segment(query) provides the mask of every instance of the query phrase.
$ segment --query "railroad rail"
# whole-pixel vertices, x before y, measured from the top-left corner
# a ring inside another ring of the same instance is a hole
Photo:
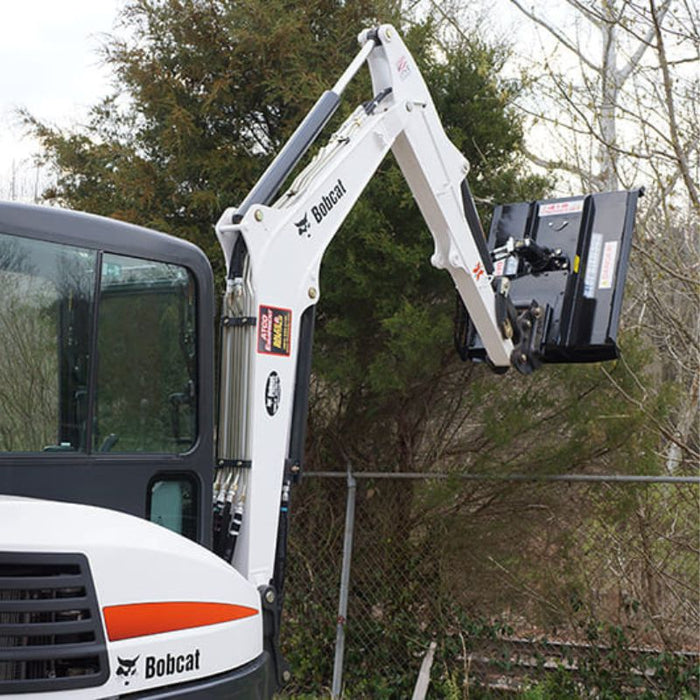
[[[553,672],[564,670],[584,687],[590,682],[592,669],[617,676],[625,686],[625,692],[631,695],[650,690],[665,693],[668,680],[659,672],[660,662],[675,666],[686,678],[684,689],[694,698],[700,695],[700,650],[683,650],[670,652],[650,647],[632,647],[616,648],[610,645],[508,637],[491,640],[480,640],[474,644],[477,648],[467,653],[465,661],[468,678],[481,686],[507,693],[519,693],[528,685],[545,678]]]

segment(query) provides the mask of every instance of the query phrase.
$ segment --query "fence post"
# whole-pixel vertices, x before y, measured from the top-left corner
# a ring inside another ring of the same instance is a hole
[[[332,686],[332,695],[334,699],[340,698],[342,686],[343,666],[345,639],[345,627],[347,612],[349,584],[353,541],[356,487],[356,481],[352,474],[350,467],[348,465],[347,478],[347,490],[346,513],[340,586],[334,662]]]

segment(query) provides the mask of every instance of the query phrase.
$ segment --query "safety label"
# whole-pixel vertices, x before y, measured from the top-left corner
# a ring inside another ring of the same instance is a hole
[[[553,202],[546,204],[541,204],[538,212],[540,217],[564,214],[570,214],[582,212],[584,200],[582,199],[577,199],[560,202]]]
[[[258,332],[258,353],[285,356],[289,356],[291,351],[291,324],[292,310],[263,305],[259,305]]]
[[[494,276],[511,276],[517,274],[518,262],[517,257],[511,255],[506,258],[494,262]]]
[[[595,298],[595,290],[603,245],[603,234],[592,233],[586,263],[586,267],[584,281],[584,289],[583,293],[584,297],[591,298]]]
[[[612,288],[614,276],[616,257],[618,241],[609,241],[604,244],[599,284],[598,289],[608,289]]]

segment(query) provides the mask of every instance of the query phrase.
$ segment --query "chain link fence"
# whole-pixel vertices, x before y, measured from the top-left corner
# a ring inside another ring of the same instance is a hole
[[[489,478],[440,475],[356,474],[355,507],[348,534],[345,525],[350,482],[343,473],[307,474],[294,494],[283,642],[295,676],[285,691],[287,697],[411,698],[423,657],[433,640],[437,643],[428,697],[472,698],[523,692],[534,687],[541,697],[605,696],[696,697],[698,692],[699,611],[698,550],[698,479],[621,478],[553,477],[540,483],[529,477]],[[347,588],[347,614],[338,614],[344,542],[351,563]]]

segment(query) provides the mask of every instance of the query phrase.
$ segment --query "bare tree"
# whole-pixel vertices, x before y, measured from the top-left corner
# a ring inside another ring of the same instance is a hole
[[[19,160],[13,159],[8,169],[4,175],[0,173],[0,199],[38,204],[42,201],[42,193],[54,178],[38,160],[26,159]]]
[[[667,469],[673,471],[700,458],[697,432],[700,337],[699,308],[700,271],[698,237],[700,150],[698,107],[700,100],[700,10],[692,2],[664,0],[564,0],[566,21],[557,25],[548,14],[530,8],[521,0],[509,0],[531,22],[541,40],[542,61],[535,89],[521,105],[535,123],[545,128],[547,145],[557,144],[555,155],[529,154],[536,165],[561,174],[563,181],[583,190],[615,189],[646,185],[647,194],[639,219],[627,323],[659,350],[660,379],[674,381],[684,394],[666,423],[657,425],[665,443]]]
[[[604,369],[601,369],[627,399],[647,414],[648,430],[657,433],[657,460],[669,473],[696,473],[700,459],[699,413],[700,351],[700,202],[699,198],[700,162],[700,7],[689,0],[566,0],[537,9],[523,0],[508,0],[525,19],[539,49],[525,61],[526,72],[535,76],[529,95],[519,103],[531,126],[530,154],[532,162],[558,176],[560,189],[592,191],[645,186],[646,194],[641,203],[623,320],[630,340],[648,349],[649,372],[634,379],[643,392],[635,398]],[[687,594],[697,583],[682,590],[652,558],[653,546],[642,538],[632,547],[620,548],[618,567],[629,579],[629,586],[643,579],[650,619],[659,619],[680,598],[697,612],[697,597]],[[658,513],[685,513],[688,532],[697,528],[697,503],[677,500],[675,492],[665,492],[664,498],[640,499],[635,510],[640,532],[667,539],[682,527],[674,517],[672,532],[665,532]],[[648,407],[665,404],[668,409],[662,413]],[[658,589],[664,596],[650,594]]]

